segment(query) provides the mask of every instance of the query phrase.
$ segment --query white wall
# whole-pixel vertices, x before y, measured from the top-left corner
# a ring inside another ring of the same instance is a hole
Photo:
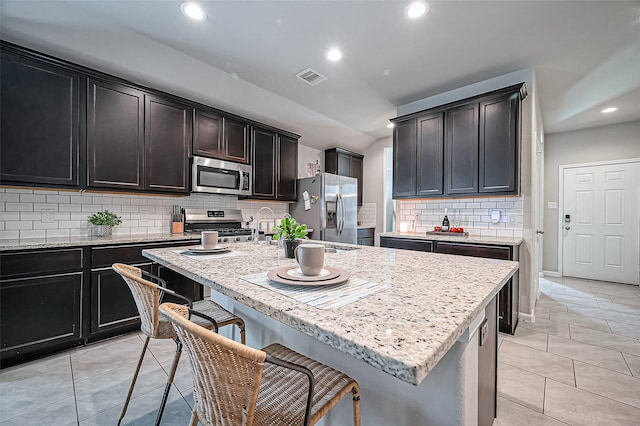
[[[537,250],[534,231],[535,225],[535,212],[537,205],[534,191],[538,187],[535,183],[537,176],[532,179],[532,175],[535,171],[535,155],[534,130],[540,133],[543,129],[533,69],[523,69],[426,98],[397,107],[398,116],[405,115],[447,103],[463,99],[524,82],[530,95],[522,103],[521,160],[521,192],[523,203],[523,233],[524,241],[520,249],[520,308],[526,318],[532,315],[538,291],[537,284]]]
[[[308,173],[308,163],[315,163],[318,161],[320,172],[324,171],[324,151],[304,145],[300,144],[298,146],[298,178],[310,177]]]
[[[632,158],[640,158],[640,120],[626,123],[599,127],[582,130],[558,133],[545,135],[545,180],[544,251],[543,270],[553,272],[558,272],[558,220],[559,209],[547,209],[547,202],[558,202],[559,186],[559,166],[563,165]]]
[[[384,193],[385,177],[384,148],[392,146],[393,142],[392,137],[388,137],[377,140],[364,151],[363,170],[363,203],[375,203],[376,207],[376,234],[383,232],[384,226]]]

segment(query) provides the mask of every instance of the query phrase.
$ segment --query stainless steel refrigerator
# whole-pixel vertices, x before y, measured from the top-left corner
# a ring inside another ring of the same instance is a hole
[[[316,176],[297,180],[297,202],[290,205],[290,214],[300,223],[306,224],[308,228],[313,228],[312,239],[355,244],[357,243],[357,179],[328,173],[322,173]]]

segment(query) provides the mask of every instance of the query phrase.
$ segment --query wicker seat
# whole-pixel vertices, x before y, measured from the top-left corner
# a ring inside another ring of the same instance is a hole
[[[210,329],[228,325],[237,325],[240,330],[241,342],[245,344],[245,325],[243,320],[214,302],[207,300],[192,302],[188,299],[167,288],[165,282],[160,278],[152,275],[136,267],[118,263],[111,266],[124,280],[130,289],[139,312],[141,323],[141,331],[147,336],[130,387],[118,424],[122,421],[126,413],[133,391],[150,339],[171,339],[175,340],[177,348],[167,382],[156,420],[156,426],[160,423],[169,393],[181,355],[182,345],[173,327],[166,317],[159,315],[159,306],[162,301],[163,294],[168,293],[177,298],[184,300],[186,305],[205,314],[209,319],[197,317],[193,320],[203,327]],[[161,284],[156,284],[142,277],[145,276],[156,280]],[[211,319],[216,323],[212,324]]]
[[[206,316],[184,306],[164,302],[160,307],[160,311],[169,318],[185,348],[192,365],[195,404],[190,425],[194,426],[200,421],[204,426],[223,425],[266,426],[287,425],[314,425],[345,396],[351,392],[354,402],[354,425],[360,426],[360,391],[358,383],[347,375],[296,352],[279,344],[273,344],[259,350],[235,342],[196,324],[195,320]],[[193,322],[186,318],[193,317]]]

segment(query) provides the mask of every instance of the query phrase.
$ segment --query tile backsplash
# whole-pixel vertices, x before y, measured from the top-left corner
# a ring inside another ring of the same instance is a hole
[[[123,223],[113,229],[114,235],[127,235],[165,233],[170,232],[170,220],[171,206],[175,204],[191,208],[212,208],[241,209],[245,219],[255,215],[258,209],[264,206],[270,207],[278,219],[288,212],[288,203],[279,202],[238,200],[236,196],[208,194],[194,194],[182,197],[111,193],[0,188],[0,240],[5,239],[86,236],[90,235],[96,229],[87,223],[87,216],[97,211],[108,210],[122,217]],[[263,218],[270,219],[269,214],[262,213]]]
[[[484,197],[482,198],[446,199],[424,199],[398,200],[396,206],[397,217],[396,224],[398,231],[400,227],[400,222],[407,222],[409,230],[421,233],[432,230],[434,226],[442,224],[446,207],[448,217],[452,227],[456,222],[471,235],[478,236],[503,237],[523,237],[523,197]],[[501,216],[499,222],[494,224],[491,220],[491,213],[495,210],[499,211]]]
[[[358,207],[357,216],[358,226],[376,228],[376,203],[363,203],[363,205]]]

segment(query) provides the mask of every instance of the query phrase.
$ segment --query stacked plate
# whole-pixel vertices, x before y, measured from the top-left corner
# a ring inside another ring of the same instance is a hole
[[[205,248],[201,246],[194,246],[196,247],[191,247],[186,250],[190,252],[190,253],[197,254],[214,254],[223,253],[229,251],[229,250],[228,246],[217,246],[214,248]]]
[[[320,286],[341,284],[347,281],[350,277],[350,273],[343,269],[325,266],[319,274],[315,276],[310,276],[304,275],[298,266],[285,266],[271,270],[267,274],[269,279],[277,283],[304,286]]]

